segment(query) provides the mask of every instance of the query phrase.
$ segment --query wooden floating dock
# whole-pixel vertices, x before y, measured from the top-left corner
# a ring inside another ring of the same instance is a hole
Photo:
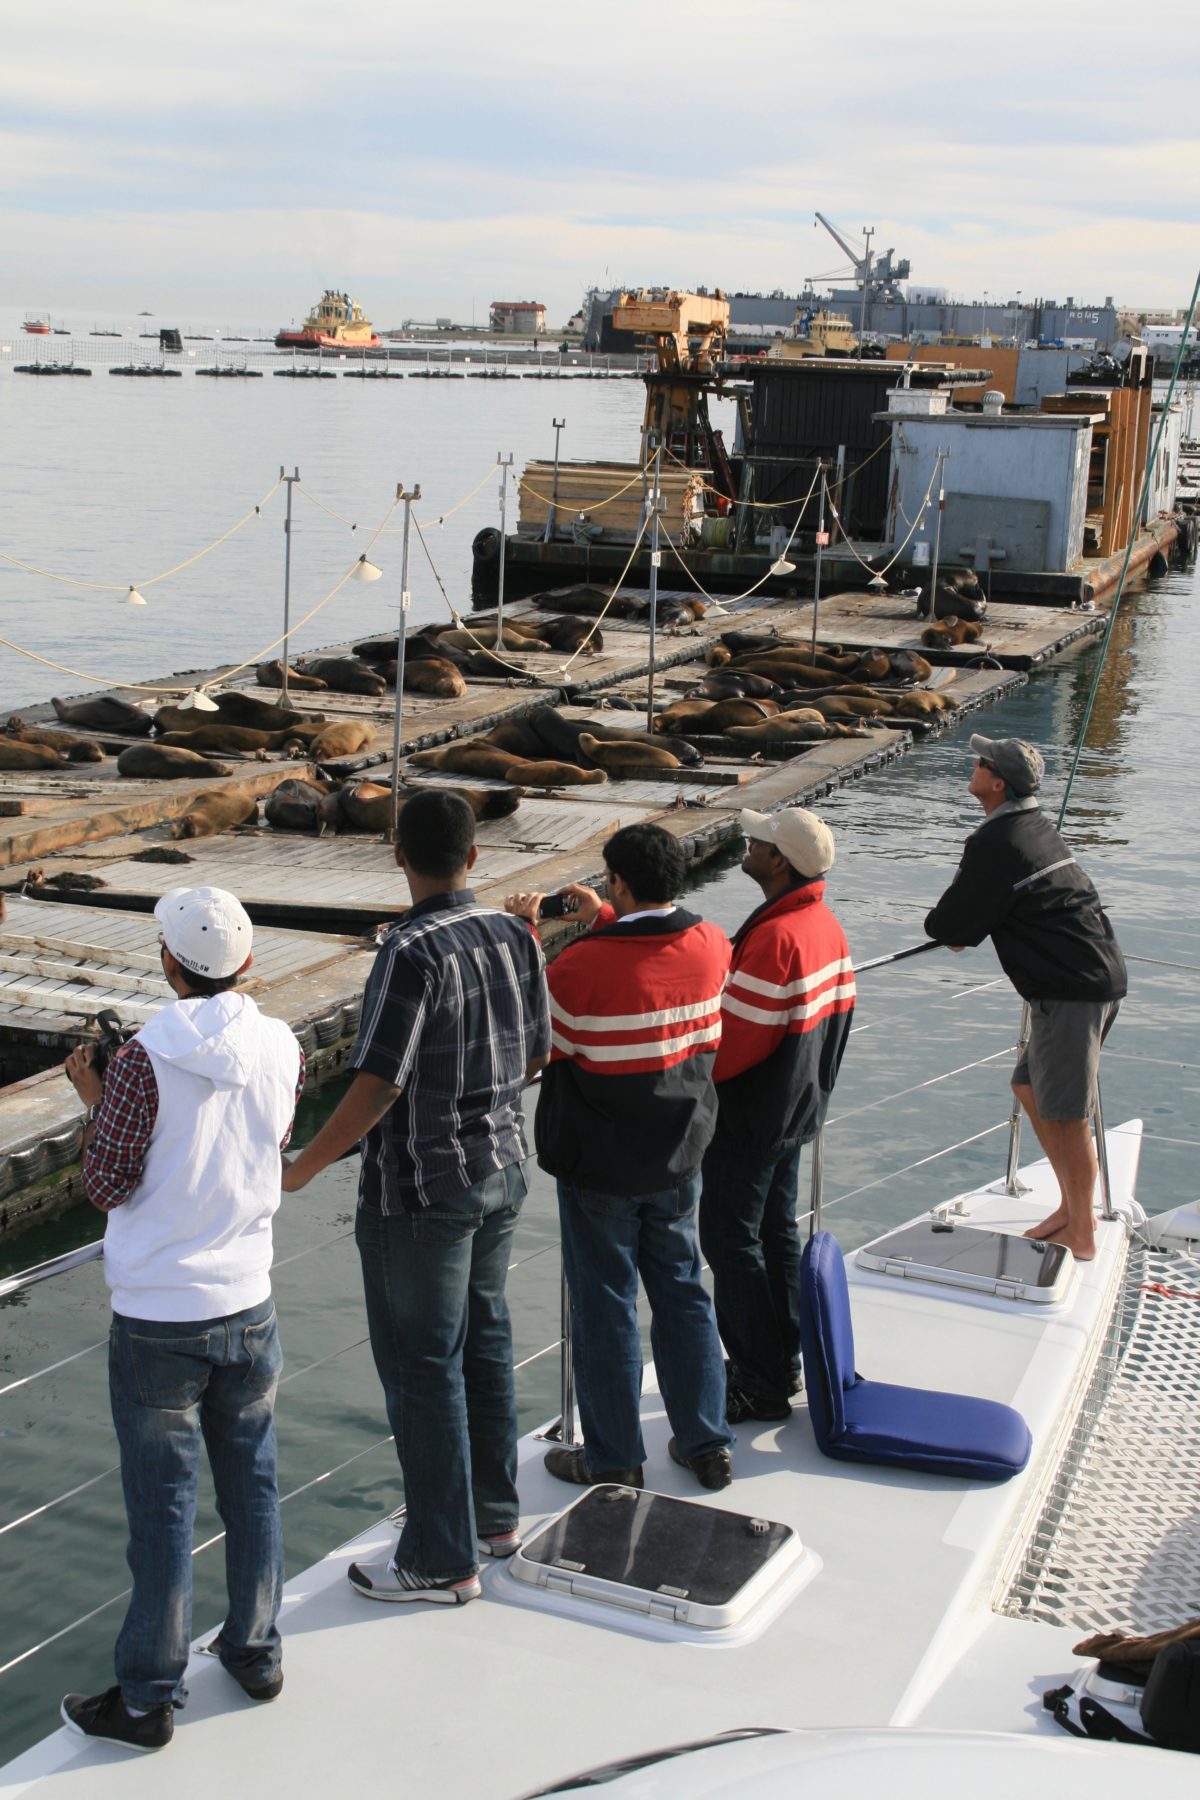
[[[18,1230],[77,1202],[80,1107],[57,1068],[71,1044],[90,1037],[89,1015],[109,1004],[134,1023],[160,1002],[153,904],[171,886],[213,883],[236,891],[256,921],[255,997],[298,1032],[318,1080],[339,1069],[353,1036],[375,926],[401,916],[410,899],[388,843],[370,835],[305,836],[249,826],[215,836],[171,842],[171,823],[226,781],[126,780],[111,761],[61,770],[0,774],[0,885],[8,891],[9,921],[0,931],[0,1050],[19,1074],[22,1060],[45,1069],[0,1090],[0,1232]],[[599,880],[604,842],[622,824],[655,821],[673,834],[699,865],[738,835],[738,811],[811,803],[895,760],[954,724],[957,712],[796,747],[704,740],[704,765],[525,795],[515,814],[479,825],[475,891],[493,905],[515,888],[553,890],[569,880]],[[604,621],[604,650],[569,662],[563,653],[512,653],[520,673],[470,682],[467,695],[454,701],[404,694],[400,754],[486,731],[495,723],[551,701],[570,718],[644,729],[649,668],[648,628],[642,621]],[[993,604],[981,643],[947,655],[933,685],[947,685],[964,710],[990,704],[1027,679],[1024,672],[1071,648],[1104,625],[1099,613]],[[659,704],[684,692],[704,673],[703,652],[723,629],[775,629],[781,637],[809,640],[812,601],[755,598],[714,609],[699,625],[658,629],[655,687]],[[915,648],[921,626],[895,598],[853,593],[821,602],[818,643]],[[289,696],[295,710],[368,721],[377,733],[371,751],[348,761],[389,782],[395,698],[308,692]],[[311,765],[277,756],[229,761],[235,782],[261,796]],[[408,786],[505,784],[403,768]],[[163,685],[221,684],[218,670],[183,672]],[[54,722],[49,706],[21,709],[26,722]],[[508,613],[536,616],[536,608],[519,601]],[[1003,668],[976,666],[983,648]]]

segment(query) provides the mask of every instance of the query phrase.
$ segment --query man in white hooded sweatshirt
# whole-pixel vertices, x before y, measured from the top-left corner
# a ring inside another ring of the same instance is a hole
[[[288,1025],[262,1014],[249,996],[234,990],[251,962],[252,923],[235,896],[215,887],[171,890],[155,907],[164,975],[178,999],[160,1011],[97,1073],[91,1046],[73,1051],[65,1071],[92,1114],[85,1138],[83,1181],[90,1202],[108,1213],[103,1262],[111,1293],[110,1394],[128,1519],[132,1598],[114,1652],[117,1685],[96,1696],[67,1695],[62,1720],[74,1731],[143,1751],[161,1748],[172,1739],[174,1707],[183,1706],[191,1626],[191,1554],[201,1438],[207,1450],[226,1536],[228,1610],[216,1646],[224,1667],[252,1700],[273,1700],[282,1687],[277,1621],[283,1572],[274,1429],[274,1399],[282,1360],[271,1292],[272,1218],[280,1203],[281,1162],[304,1077],[304,1058]]]

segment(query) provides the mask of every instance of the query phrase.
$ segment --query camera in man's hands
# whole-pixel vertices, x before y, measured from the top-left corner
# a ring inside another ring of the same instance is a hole
[[[545,897],[541,902],[538,915],[540,920],[566,918],[578,911],[579,901],[577,895],[567,894],[558,894]]]
[[[96,1014],[94,1022],[98,1030],[98,1038],[92,1045],[92,1070],[102,1078],[110,1057],[135,1035],[138,1029],[136,1025],[126,1024],[114,1008],[105,1008]]]

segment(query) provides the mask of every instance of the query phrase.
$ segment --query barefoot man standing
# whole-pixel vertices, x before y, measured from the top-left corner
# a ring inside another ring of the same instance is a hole
[[[987,817],[967,840],[956,877],[924,922],[928,936],[956,951],[991,937],[1002,968],[1032,1012],[1029,1042],[1013,1071],[1012,1086],[1058,1179],[1060,1207],[1025,1235],[1062,1243],[1081,1261],[1095,1255],[1093,1204],[1097,1165],[1089,1123],[1102,1045],[1126,992],[1126,966],[1093,884],[1039,807],[1037,793],[1045,766],[1040,752],[1023,740],[971,737],[970,749],[975,760],[968,788]]]

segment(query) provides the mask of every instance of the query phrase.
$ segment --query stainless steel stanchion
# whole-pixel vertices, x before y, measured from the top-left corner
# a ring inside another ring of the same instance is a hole
[[[1107,1221],[1118,1217],[1113,1201],[1099,1083],[1097,1082],[1093,1097],[1092,1120],[1101,1194],[1101,1217]]]
[[[1007,1165],[1003,1192],[1016,1198],[1030,1190],[1018,1178],[1022,1108],[1014,1092],[1010,1117]],[[1018,1055],[1023,1053],[1029,1041],[1031,1018],[1029,1003],[1023,1001],[1019,1031]]]
[[[821,1218],[823,1195],[824,1149],[824,1125],[823,1122],[811,1144],[810,1198],[810,1223],[809,1236],[810,1240],[821,1227]]]

